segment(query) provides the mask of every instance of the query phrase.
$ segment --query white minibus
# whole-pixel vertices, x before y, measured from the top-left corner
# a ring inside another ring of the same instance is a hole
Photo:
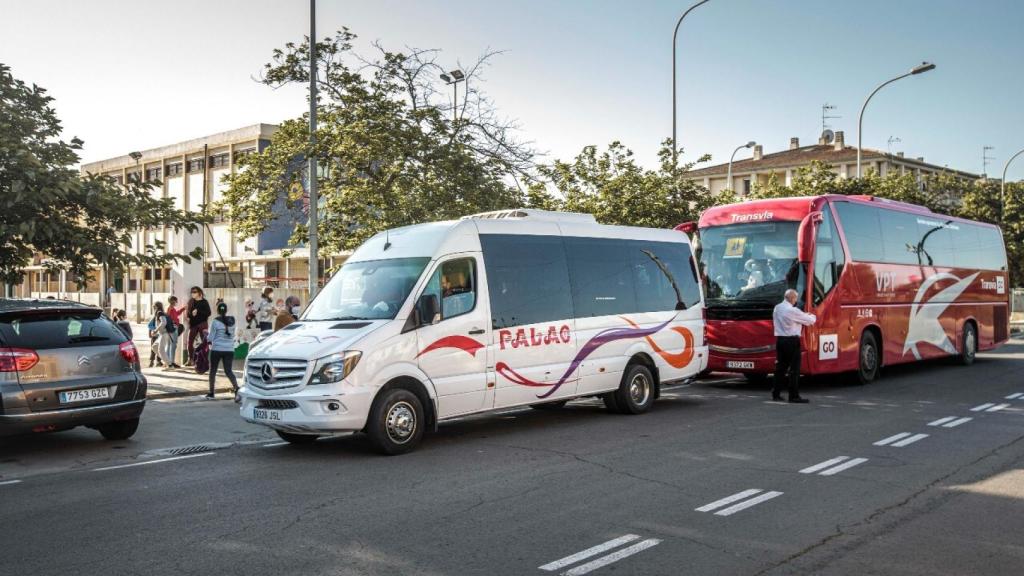
[[[244,420],[268,426],[290,443],[307,443],[325,435],[364,430],[377,450],[391,455],[413,450],[427,430],[448,419],[516,406],[559,407],[575,397],[600,397],[611,411],[628,414],[645,413],[660,394],[661,384],[692,379],[707,366],[702,293],[687,235],[671,230],[601,225],[590,215],[519,209],[394,229],[374,235],[352,254],[301,315],[300,319],[254,345],[245,363],[240,412]]]

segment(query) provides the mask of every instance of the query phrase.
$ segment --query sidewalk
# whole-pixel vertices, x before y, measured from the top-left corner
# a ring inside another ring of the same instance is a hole
[[[192,367],[183,367],[179,369],[164,370],[163,367],[148,368],[151,348],[146,324],[133,324],[133,342],[138,350],[143,370],[148,382],[148,391],[147,398],[152,399],[204,395],[209,391],[208,374],[197,374]],[[215,392],[219,395],[231,395],[231,382],[224,376],[223,368],[219,369],[215,384]],[[242,361],[236,360],[234,364],[234,372],[239,385],[242,386]],[[180,346],[177,361],[181,363]],[[180,339],[179,345],[184,343],[184,339]]]

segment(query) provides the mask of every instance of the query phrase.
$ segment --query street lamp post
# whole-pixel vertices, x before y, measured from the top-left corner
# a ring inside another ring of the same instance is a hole
[[[678,148],[677,139],[677,107],[676,54],[676,46],[679,27],[685,18],[692,10],[705,3],[710,0],[700,0],[693,5],[682,14],[675,25],[672,42],[672,152],[673,168],[675,168],[677,161],[677,152]]]
[[[934,63],[922,62],[923,63],[915,67],[909,72],[882,83],[871,92],[865,101],[861,109],[858,121],[857,167],[857,176],[859,179],[862,175],[862,164],[861,160],[862,154],[862,128],[864,111],[869,102],[874,95],[885,86],[894,82],[912,75],[917,75],[932,70],[936,67]]]
[[[1006,176],[1008,168],[1012,161],[1022,154],[1024,154],[1024,149],[1021,149],[1008,159],[1004,166],[1002,174],[1000,190],[1000,218],[1002,219],[1003,215],[1005,212],[1005,196]]]
[[[745,148],[749,149],[756,145],[756,141],[750,141],[746,143],[737,147],[731,155],[730,160],[728,164],[727,177],[727,186],[729,190],[734,190],[733,186],[732,169],[733,163],[736,153],[740,150]]]
[[[143,317],[141,303],[141,282],[136,291],[136,315],[137,321],[141,322]],[[140,160],[142,156],[141,152],[133,151],[128,155],[135,161],[136,167],[136,174],[139,174],[140,166]],[[151,283],[150,286],[150,309],[152,309],[152,294]],[[128,279],[130,283],[131,272],[130,271],[131,265],[129,262],[128,269]],[[140,271],[140,277],[144,277],[144,273]],[[150,270],[151,276],[150,283],[152,280],[152,268]],[[126,291],[126,304],[127,306],[127,288]],[[146,234],[148,232],[143,230],[142,234]],[[125,182],[126,187],[129,182]],[[141,245],[137,248],[143,248]]]
[[[310,0],[309,67],[309,155],[308,159],[309,199],[309,220],[308,245],[309,249],[308,268],[308,301],[312,301],[317,293],[319,280],[318,265],[318,206],[319,208],[316,153],[317,105],[317,78],[316,23],[315,17],[316,7],[316,0]]]
[[[457,92],[457,84],[460,82],[466,81],[466,77],[463,71],[458,68],[447,73],[440,74],[440,78],[447,84],[453,86],[453,125],[458,119]],[[468,86],[466,89],[466,100],[468,100]]]

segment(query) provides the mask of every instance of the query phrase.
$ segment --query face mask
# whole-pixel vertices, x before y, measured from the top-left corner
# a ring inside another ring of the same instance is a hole
[[[291,309],[291,314],[295,316],[298,316],[300,312],[300,306],[293,306]]]

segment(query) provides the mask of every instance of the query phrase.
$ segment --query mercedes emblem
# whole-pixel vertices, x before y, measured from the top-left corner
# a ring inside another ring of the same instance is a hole
[[[268,384],[273,382],[275,378],[275,370],[271,362],[267,361],[263,366],[261,370],[261,378],[263,382]]]

